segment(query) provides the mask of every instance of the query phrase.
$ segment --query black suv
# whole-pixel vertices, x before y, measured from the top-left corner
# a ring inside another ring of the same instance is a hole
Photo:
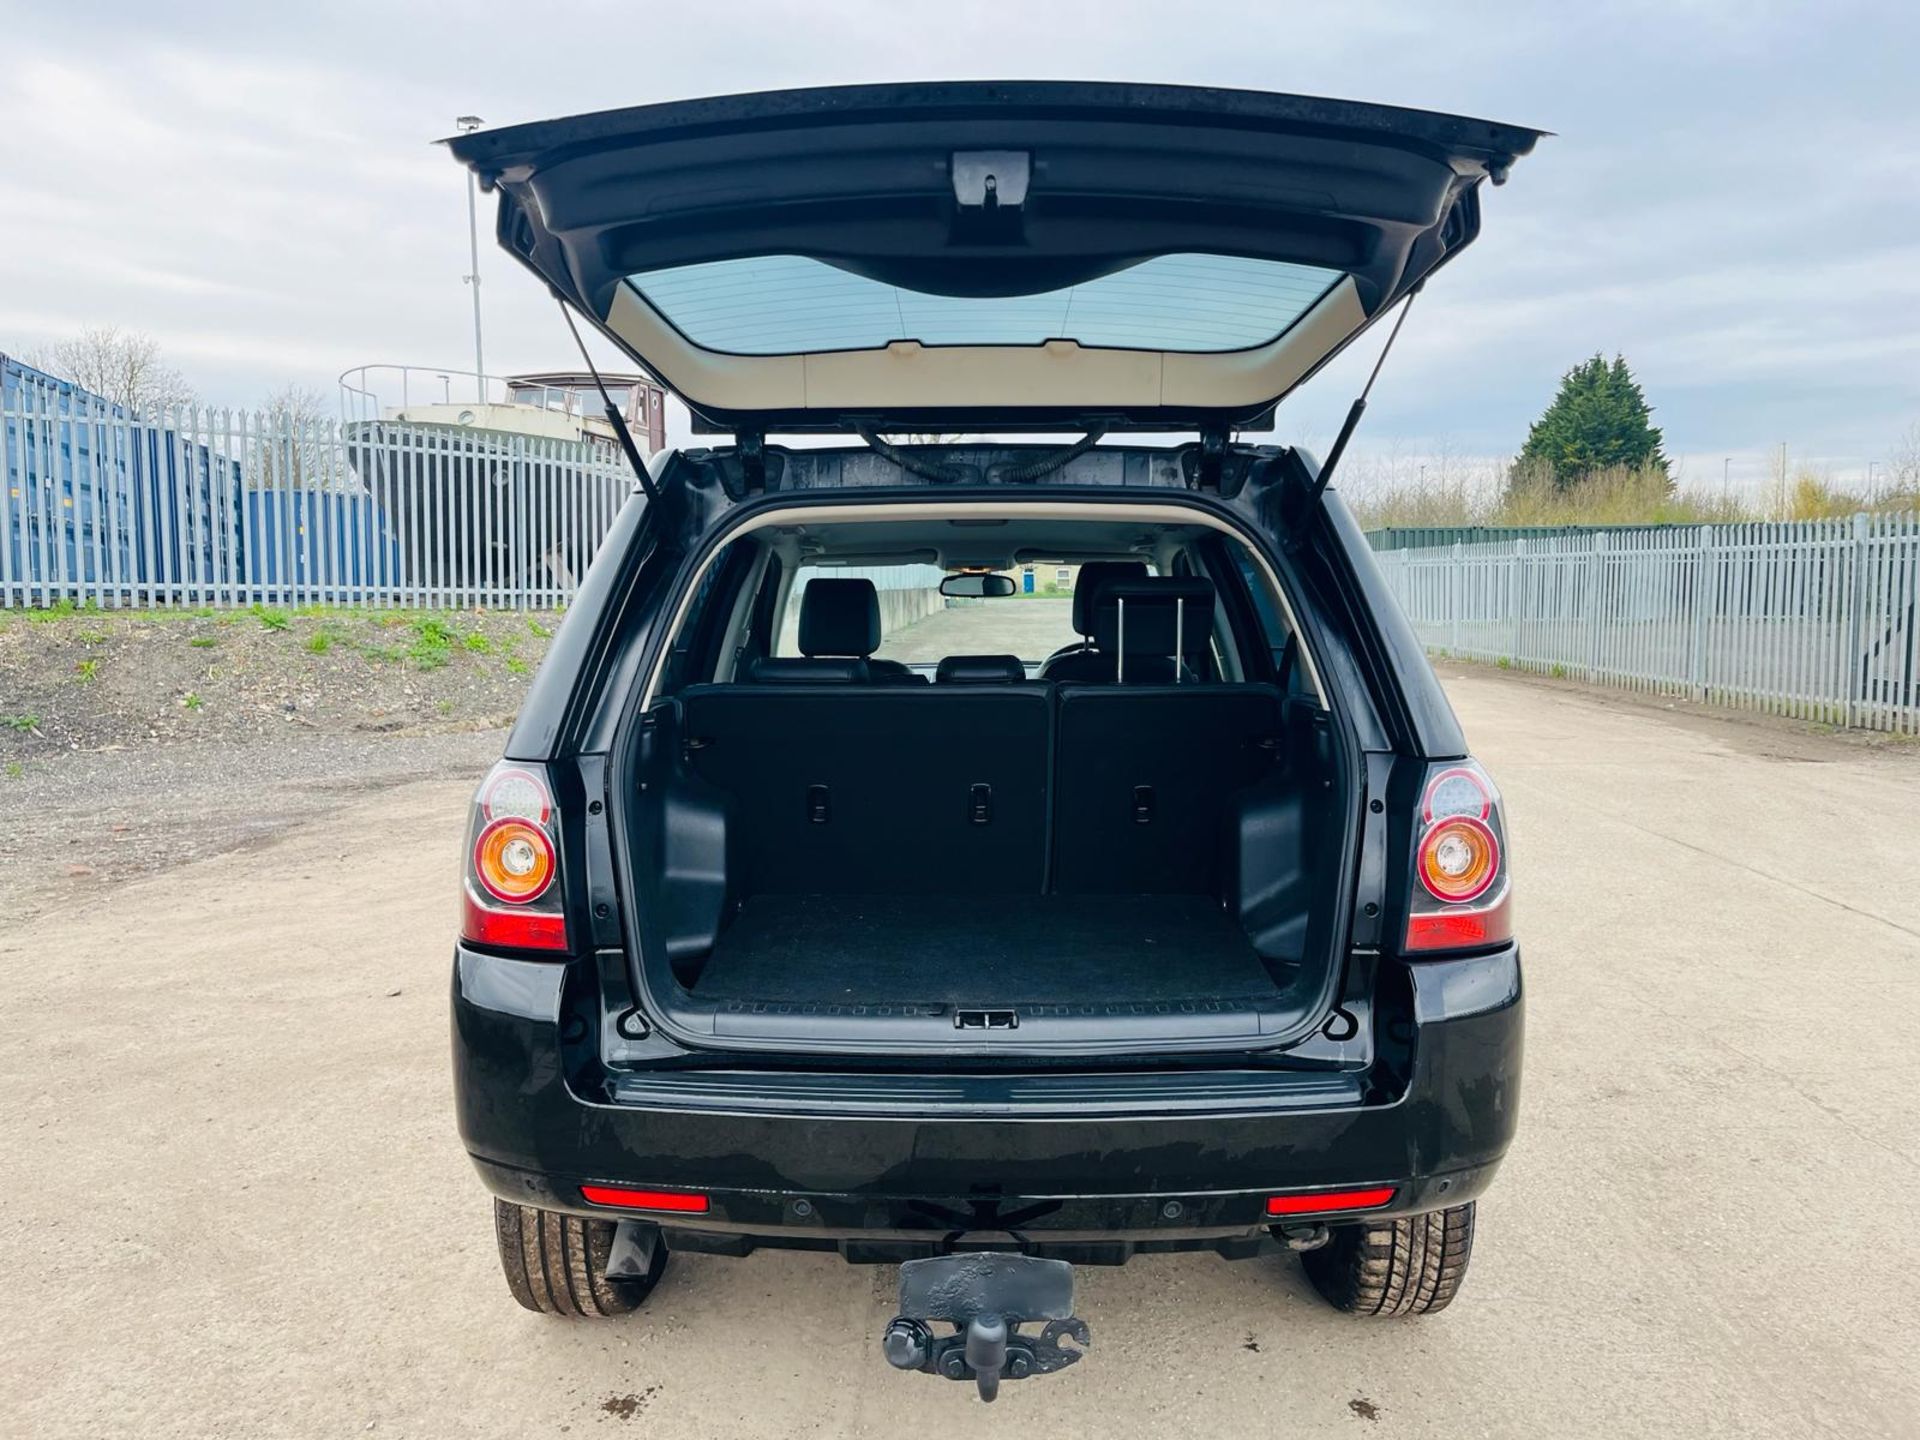
[[[654,455],[587,577],[473,811],[452,997],[459,1130],[495,1202],[500,1255],[516,1299],[551,1314],[616,1315],[642,1302],[673,1249],[739,1257],[767,1245],[901,1264],[901,1314],[883,1338],[893,1364],[994,1388],[1077,1361],[1089,1332],[1072,1310],[1072,1266],[1189,1249],[1238,1258],[1294,1249],[1328,1302],[1362,1314],[1430,1313],[1451,1301],[1467,1266],[1475,1207],[1516,1129],[1523,1004],[1501,804],[1328,478],[1353,418],[1324,467],[1297,448],[1247,443],[1285,396],[1476,237],[1483,180],[1501,181],[1538,132],[1441,114],[1260,93],[1084,83],[959,83],[795,91],[668,104],[473,134],[449,143],[499,200],[498,237],[564,304],[668,384],[721,444]]]

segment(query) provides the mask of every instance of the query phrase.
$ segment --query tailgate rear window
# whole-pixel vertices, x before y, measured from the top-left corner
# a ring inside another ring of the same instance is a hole
[[[629,278],[634,289],[688,340],[708,350],[745,355],[779,355],[880,348],[901,340],[930,345],[1035,345],[1061,339],[1092,347],[1200,353],[1247,349],[1270,343],[1313,307],[1344,272],[1314,266],[1213,254],[1160,255],[1083,283],[1035,294],[979,297],[928,294],[885,283],[805,256],[780,255],[733,259],[653,270]]]

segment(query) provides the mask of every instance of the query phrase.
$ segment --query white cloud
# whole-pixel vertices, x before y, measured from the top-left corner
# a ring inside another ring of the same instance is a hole
[[[559,8],[486,0],[422,8],[370,0],[298,8],[225,0],[170,7],[83,1],[9,14],[0,98],[8,129],[0,179],[0,349],[18,351],[94,323],[152,331],[217,401],[246,404],[288,380],[326,389],[341,368],[377,359],[463,367],[471,353],[463,177],[432,141],[468,110],[499,123],[698,94],[862,80],[1004,75],[1149,79],[1297,90],[1484,114],[1556,130],[1487,202],[1484,239],[1429,286],[1377,391],[1361,445],[1492,456],[1514,448],[1567,365],[1596,350],[1625,353],[1646,384],[1675,455],[1760,455],[1777,439],[1838,459],[1878,455],[1919,412],[1920,96],[1907,73],[1920,45],[1920,17],[1895,6],[1734,3],[1434,6],[1418,0],[1358,0],[1334,9],[1152,0],[939,4],[883,0],[780,0],[637,9],[625,0],[579,0]],[[567,365],[571,347],[542,288],[488,244],[482,255],[489,369]],[[1372,337],[1334,364],[1282,412],[1281,433],[1326,442],[1375,353]]]

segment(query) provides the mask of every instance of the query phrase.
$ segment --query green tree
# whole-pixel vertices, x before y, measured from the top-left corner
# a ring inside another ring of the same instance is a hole
[[[1558,489],[1569,489],[1592,472],[1617,468],[1668,475],[1660,429],[1651,424],[1651,409],[1621,356],[1609,363],[1599,353],[1568,370],[1553,401],[1531,428],[1518,458],[1515,472],[1548,477]]]

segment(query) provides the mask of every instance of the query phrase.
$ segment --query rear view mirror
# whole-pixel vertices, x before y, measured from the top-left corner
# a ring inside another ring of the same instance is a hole
[[[996,573],[963,573],[944,576],[939,588],[940,595],[950,598],[1004,598],[1016,594],[1016,588],[1012,578]]]

